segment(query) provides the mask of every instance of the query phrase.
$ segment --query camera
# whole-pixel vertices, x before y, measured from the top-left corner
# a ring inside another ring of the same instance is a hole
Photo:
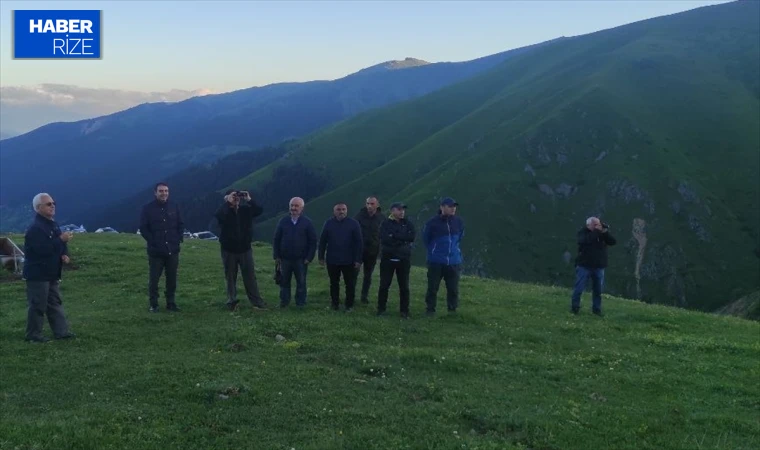
[[[601,225],[603,229],[608,229],[610,228],[608,223],[604,222],[601,222]]]

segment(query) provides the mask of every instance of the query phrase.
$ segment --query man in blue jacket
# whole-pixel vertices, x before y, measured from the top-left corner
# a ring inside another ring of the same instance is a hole
[[[459,280],[461,272],[462,256],[460,248],[460,243],[464,233],[464,224],[461,218],[455,215],[458,204],[454,199],[447,197],[441,200],[439,214],[431,218],[425,225],[423,235],[423,240],[427,249],[428,283],[426,297],[427,315],[431,316],[436,313],[437,295],[441,280],[445,281],[447,292],[447,306],[450,313],[455,313],[459,302]]]
[[[33,207],[36,213],[33,223],[29,226],[25,234],[24,251],[25,260],[23,270],[23,277],[26,281],[28,305],[26,341],[43,343],[50,340],[42,335],[45,314],[56,339],[73,338],[74,334],[70,332],[60,294],[59,287],[62,274],[62,265],[70,262],[67,244],[73,236],[72,232],[62,233],[58,225],[53,219],[55,212],[55,203],[49,194],[41,193],[33,198]]]
[[[339,298],[340,278],[342,273],[346,290],[345,311],[351,313],[354,303],[356,282],[358,271],[362,264],[363,246],[363,241],[360,224],[356,219],[347,217],[347,207],[345,203],[336,203],[333,209],[334,217],[326,221],[321,232],[318,257],[321,265],[327,264],[327,268],[330,280],[330,292],[332,308],[338,311],[340,302]],[[327,252],[327,257],[325,260],[325,252]]]
[[[158,283],[163,272],[166,271],[166,286],[165,297],[167,310],[176,312],[180,311],[175,301],[180,245],[184,239],[183,234],[185,229],[178,205],[169,201],[169,187],[164,183],[157,183],[154,189],[155,200],[145,205],[141,213],[139,230],[146,244],[149,261],[149,298],[150,312],[158,312]]]
[[[293,197],[289,203],[290,215],[282,218],[277,225],[273,241],[273,257],[282,276],[280,284],[280,308],[287,307],[291,299],[291,278],[295,277],[296,283],[296,305],[300,308],[305,307],[307,299],[307,290],[306,279],[308,266],[313,260],[315,256],[317,243],[316,231],[311,220],[303,214],[304,200],[299,197]]]

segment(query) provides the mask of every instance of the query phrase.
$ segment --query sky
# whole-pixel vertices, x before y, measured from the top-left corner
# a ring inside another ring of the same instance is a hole
[[[560,37],[581,35],[653,17],[676,13],[725,1],[652,0],[540,1],[349,1],[127,1],[21,1],[3,0],[0,4],[0,87],[56,83],[103,89],[118,89],[148,92],[154,91],[208,89],[221,92],[279,82],[336,79],[380,62],[413,57],[432,62],[468,60]],[[95,61],[43,61],[13,60],[11,46],[11,12],[16,9],[103,9],[103,59]]]

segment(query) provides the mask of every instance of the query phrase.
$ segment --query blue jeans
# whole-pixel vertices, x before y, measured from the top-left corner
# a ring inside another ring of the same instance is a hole
[[[576,266],[576,279],[572,296],[572,302],[571,306],[573,310],[578,310],[580,307],[581,296],[585,289],[589,278],[592,280],[592,310],[596,312],[601,310],[601,297],[604,280],[604,268],[591,268]]]
[[[281,306],[286,306],[290,303],[291,297],[291,277],[294,277],[296,281],[296,306],[305,306],[306,302],[307,286],[306,288],[307,264],[302,260],[287,260],[283,259],[281,262],[282,281],[280,285],[280,302]]]

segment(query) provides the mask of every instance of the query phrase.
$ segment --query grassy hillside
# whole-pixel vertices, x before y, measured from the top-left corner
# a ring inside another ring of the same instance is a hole
[[[26,314],[23,283],[0,282],[0,358],[4,367],[0,383],[0,448],[188,448],[320,449],[324,448],[505,449],[637,449],[755,449],[759,433],[760,323],[605,297],[606,317],[591,316],[586,298],[582,315],[568,314],[569,290],[464,277],[461,310],[456,316],[423,317],[424,271],[412,269],[412,320],[373,316],[373,307],[359,306],[353,314],[330,312],[326,271],[316,265],[309,272],[309,304],[306,310],[226,311],[218,242],[188,241],[182,250],[177,301],[183,313],[147,313],[147,264],[139,235],[77,235],[70,245],[74,266],[65,272],[61,295],[77,339],[32,345],[23,341]],[[271,248],[255,247],[258,277],[265,299],[276,306],[276,286],[271,280]],[[397,291],[393,287],[389,308],[398,308]]]
[[[760,169],[760,2],[735,2],[654,19],[557,42],[513,58],[487,73],[420,98],[345,121],[291,144],[291,155],[233,184],[255,190],[269,181],[274,170],[295,161],[309,165],[331,188],[308,202],[307,213],[319,222],[329,217],[334,201],[347,201],[355,213],[369,194],[377,194],[384,205],[400,199],[410,203],[409,213],[420,227],[435,211],[440,196],[455,196],[469,228],[464,244],[467,272],[489,276],[566,285],[572,282],[575,234],[589,215],[600,215],[611,224],[620,244],[610,252],[609,291],[650,302],[713,311],[760,287],[757,276],[760,255],[758,198]],[[262,238],[270,239],[276,217],[260,226]],[[424,260],[421,245],[415,254],[417,264]]]

